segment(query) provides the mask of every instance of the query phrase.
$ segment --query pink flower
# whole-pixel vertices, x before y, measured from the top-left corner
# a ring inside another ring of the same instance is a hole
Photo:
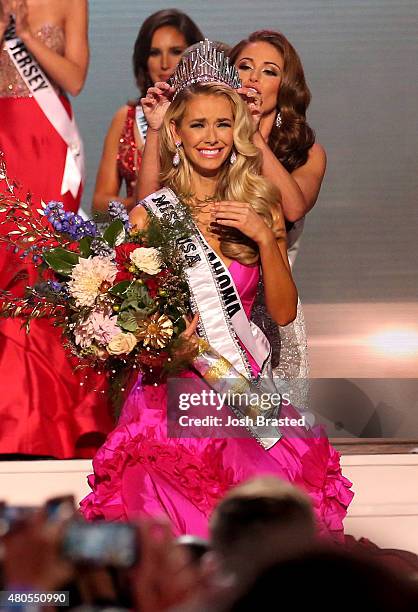
[[[76,344],[83,348],[87,348],[95,342],[99,345],[105,346],[110,342],[113,337],[121,332],[121,330],[117,324],[117,316],[109,316],[108,314],[101,311],[92,311],[88,317],[77,325],[74,331]]]

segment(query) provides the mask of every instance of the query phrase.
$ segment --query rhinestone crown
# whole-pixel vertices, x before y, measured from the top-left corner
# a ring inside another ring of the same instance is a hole
[[[241,87],[241,82],[237,68],[229,63],[229,59],[221,49],[213,42],[206,39],[188,48],[179,63],[174,73],[169,82],[175,89],[175,96],[184,89],[194,84],[201,83],[223,83],[234,89]]]

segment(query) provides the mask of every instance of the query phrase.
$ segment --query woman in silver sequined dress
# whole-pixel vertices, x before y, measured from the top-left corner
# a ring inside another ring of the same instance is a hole
[[[315,142],[315,135],[306,120],[306,111],[310,101],[310,93],[305,80],[303,69],[299,56],[287,39],[279,32],[264,30],[253,33],[234,47],[228,55],[238,69],[243,85],[242,93],[247,96],[257,129],[253,140],[263,154],[263,174],[280,189],[288,236],[288,255],[291,266],[295,260],[304,223],[305,216],[314,205],[317,199],[326,167],[326,156],[323,147]],[[299,303],[297,320],[285,327],[278,327],[269,318],[261,298],[255,308],[253,319],[267,332],[272,344],[274,373],[278,378],[306,380],[308,373],[306,334],[303,313]],[[307,401],[302,397],[300,401],[303,405]],[[302,381],[299,388],[305,388]]]

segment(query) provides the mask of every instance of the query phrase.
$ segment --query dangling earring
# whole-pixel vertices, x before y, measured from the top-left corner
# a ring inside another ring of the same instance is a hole
[[[233,149],[232,152],[230,156],[230,164],[232,165],[236,162],[237,158],[236,152]]]
[[[180,163],[181,160],[179,152],[179,148],[180,148],[182,143],[179,141],[175,143],[176,149],[177,149],[175,154],[173,157],[172,163],[174,167],[178,167]]]
[[[277,114],[275,122],[276,127],[279,128],[281,127],[282,123],[282,118],[280,110]]]

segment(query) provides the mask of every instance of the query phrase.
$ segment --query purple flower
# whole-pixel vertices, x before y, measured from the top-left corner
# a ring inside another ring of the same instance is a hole
[[[108,210],[109,214],[112,219],[118,219],[123,222],[125,230],[128,231],[132,228],[132,226],[129,220],[129,216],[125,207],[121,202],[117,201],[111,201],[108,205]]]
[[[50,292],[57,294],[58,294],[63,298],[67,298],[70,296],[69,292],[68,287],[65,283],[61,283],[57,281],[49,280],[51,281],[47,281],[48,288]]]
[[[48,281],[48,284],[50,288],[53,292],[59,292],[62,290],[63,286],[63,284],[57,281]]]
[[[93,220],[89,220],[85,222],[84,221],[84,226],[83,226],[85,234],[86,235],[94,237],[98,235],[98,230],[96,224]]]
[[[65,211],[64,208],[63,203],[54,201],[52,201],[47,204],[44,213],[56,232],[67,234],[72,240],[79,240],[86,236],[90,236],[95,237],[98,233],[97,227],[94,221],[90,220],[85,221],[81,216],[70,211]]]
[[[91,252],[95,255],[101,256],[105,257],[108,256],[114,259],[116,254],[114,249],[109,245],[103,239],[99,238],[94,238],[91,243]]]
[[[51,201],[46,205],[44,213],[47,216],[52,215],[50,214],[54,215],[63,210],[64,206],[62,202],[55,201]]]

